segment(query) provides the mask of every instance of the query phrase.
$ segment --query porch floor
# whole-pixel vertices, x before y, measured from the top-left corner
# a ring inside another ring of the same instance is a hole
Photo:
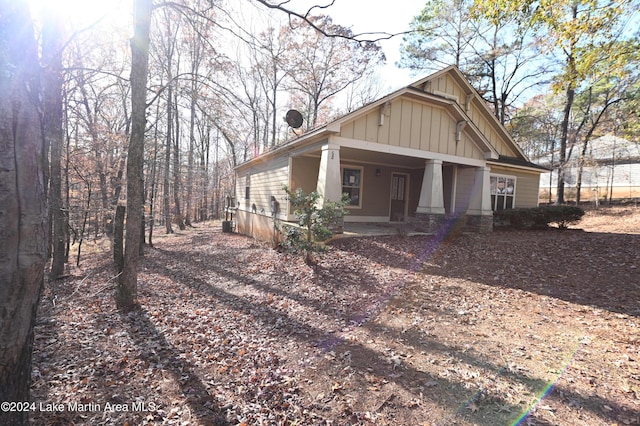
[[[405,232],[407,228],[407,224],[399,223],[367,223],[345,222],[343,226],[344,230],[343,234],[336,234],[333,238],[355,237],[372,236],[379,236],[400,235],[406,233],[405,235],[415,235],[421,233],[410,232]]]

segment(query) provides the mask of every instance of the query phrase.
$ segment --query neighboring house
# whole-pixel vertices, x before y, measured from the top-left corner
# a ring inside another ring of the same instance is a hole
[[[546,170],[530,162],[505,129],[488,109],[482,99],[456,67],[448,67],[265,153],[236,167],[237,227],[239,232],[267,240],[273,233],[273,215],[280,221],[295,221],[294,214],[281,187],[301,188],[307,193],[316,190],[327,200],[339,200],[344,192],[350,196],[349,214],[344,218],[346,228],[350,222],[407,223],[414,231],[435,232],[449,215],[464,217],[469,228],[481,231],[492,230],[492,211],[515,207],[533,207],[538,205],[539,174]]]
[[[583,161],[581,189],[581,201],[593,201],[597,199],[631,199],[640,197],[640,144],[610,135],[605,136],[591,140],[588,144],[587,152]],[[579,160],[576,147],[565,168],[565,178],[566,198],[575,200],[579,173]],[[540,197],[541,201],[555,200],[558,170],[554,167],[554,170],[543,173],[540,180]],[[558,153],[553,158],[549,155],[535,160],[540,164],[546,166],[550,169],[552,162],[557,162]]]

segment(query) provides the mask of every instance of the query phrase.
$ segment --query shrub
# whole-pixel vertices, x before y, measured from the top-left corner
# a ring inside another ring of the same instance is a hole
[[[541,208],[544,212],[546,223],[556,223],[560,229],[566,229],[568,225],[576,223],[580,221],[585,213],[585,211],[581,208],[576,206],[559,205],[555,206],[546,206]]]
[[[545,206],[533,208],[509,209],[494,212],[494,221],[496,226],[509,226],[520,229],[535,228],[546,228],[552,223],[557,225],[561,229],[565,229],[571,224],[579,222],[584,214],[584,210],[575,206],[560,205],[558,206]]]
[[[286,186],[282,186],[286,193],[288,201],[292,204],[296,218],[299,226],[283,225],[281,232],[284,237],[284,247],[291,252],[303,254],[306,263],[310,265],[314,263],[313,254],[320,254],[326,250],[322,242],[328,240],[333,234],[331,228],[340,223],[347,212],[345,208],[348,203],[348,197],[345,193],[341,202],[325,202],[323,208],[319,209],[317,205],[320,195],[316,190],[306,195],[302,189],[292,191]]]

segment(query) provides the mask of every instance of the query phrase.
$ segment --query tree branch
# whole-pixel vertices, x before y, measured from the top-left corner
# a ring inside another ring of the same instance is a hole
[[[327,37],[336,38],[342,38],[363,43],[375,43],[382,40],[387,40],[391,38],[416,32],[415,30],[410,30],[397,33],[379,32],[365,32],[354,34],[345,34],[328,32],[324,29],[315,24],[311,18],[314,9],[327,9],[335,4],[335,0],[331,0],[331,2],[325,5],[315,5],[310,8],[304,13],[297,12],[285,7],[291,0],[287,0],[277,3],[273,3],[267,0],[252,0],[270,9],[281,11],[288,15],[291,28],[296,28],[293,24],[293,19],[296,18],[300,19],[317,31]]]

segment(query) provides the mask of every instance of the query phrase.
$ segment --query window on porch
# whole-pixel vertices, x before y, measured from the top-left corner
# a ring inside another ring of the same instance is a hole
[[[358,208],[362,206],[362,181],[363,169],[360,167],[344,167],[342,170],[342,193],[348,194],[350,201],[349,206]]]
[[[516,177],[503,175],[491,175],[490,178],[491,198],[492,210],[495,211],[514,208],[515,204],[516,184]]]

